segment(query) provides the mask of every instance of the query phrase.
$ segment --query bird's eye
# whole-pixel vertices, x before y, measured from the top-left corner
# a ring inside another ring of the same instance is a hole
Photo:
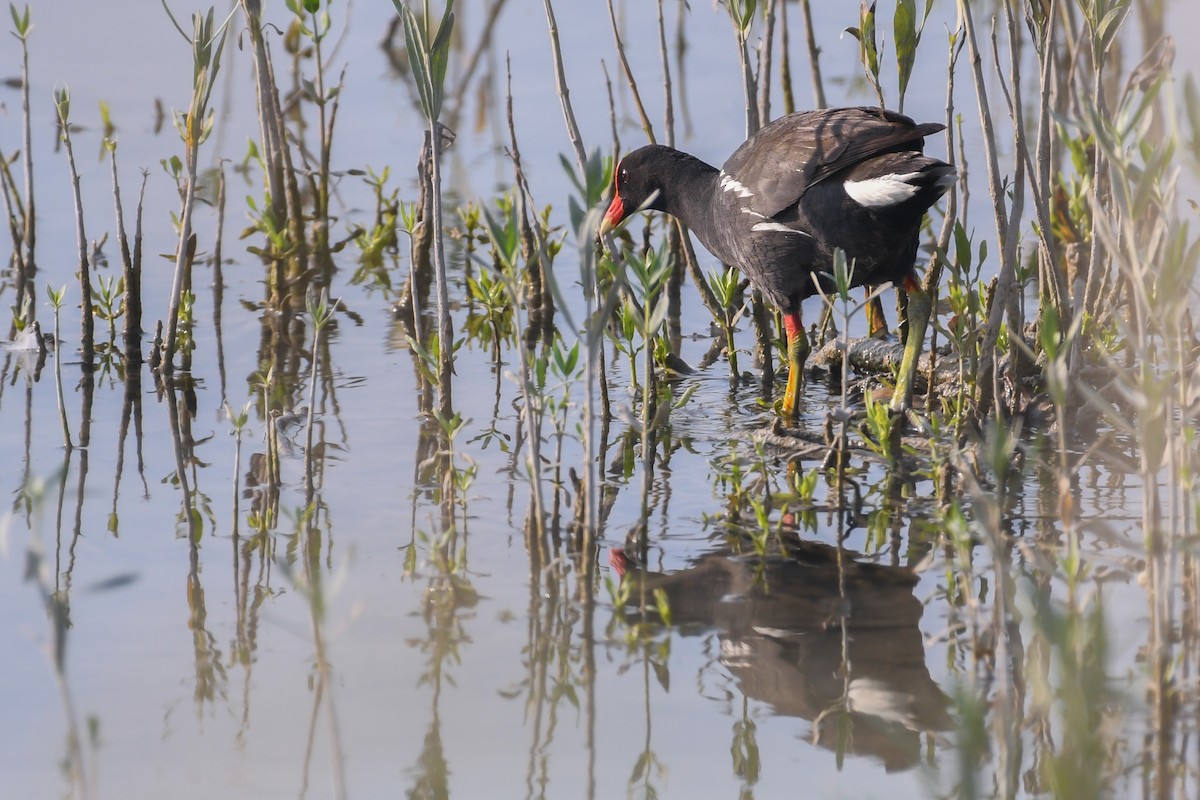
[[[628,174],[628,169],[624,167],[619,170],[619,182],[623,184],[627,183],[629,175]]]

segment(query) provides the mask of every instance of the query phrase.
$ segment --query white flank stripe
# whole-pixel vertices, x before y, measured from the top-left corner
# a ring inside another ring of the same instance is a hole
[[[721,174],[720,185],[724,191],[733,191],[738,197],[747,198],[753,197],[753,193],[741,183],[731,176],[723,172]]]
[[[811,236],[811,234],[801,230],[791,228],[781,223],[770,221],[764,221],[756,224],[750,229],[755,232],[762,232],[771,231],[797,234],[805,236]]]
[[[900,174],[891,174],[861,181],[846,181],[843,185],[848,195],[861,206],[872,208],[896,205],[910,199],[919,191],[919,187],[907,182],[920,176],[919,172]]]

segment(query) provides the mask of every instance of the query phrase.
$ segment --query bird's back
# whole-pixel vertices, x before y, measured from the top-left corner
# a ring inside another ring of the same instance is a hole
[[[727,189],[719,198],[727,219],[736,220],[728,235],[738,254],[737,263],[772,302],[787,313],[798,301],[817,292],[816,283],[830,289],[833,254],[840,247],[855,264],[853,282],[857,285],[899,281],[912,274],[922,216],[953,181],[954,167],[922,154],[923,138],[944,128],[938,123],[918,124],[901,114],[874,108],[846,108],[804,112],[786,116],[764,127],[725,162],[721,179]]]
[[[824,109],[794,113],[771,122],[740,146],[726,161],[721,171],[754,190],[753,202],[748,207],[771,218],[796,202],[812,187],[864,161],[885,153],[908,150],[922,152],[924,137],[944,129],[940,123],[918,124],[906,116],[879,108],[858,107],[852,108]]]

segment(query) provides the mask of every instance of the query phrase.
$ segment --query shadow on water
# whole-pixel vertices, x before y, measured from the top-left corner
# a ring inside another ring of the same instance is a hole
[[[817,543],[798,541],[787,556],[742,555],[727,545],[703,554],[684,569],[665,574],[639,570],[621,549],[610,552],[610,559],[635,596],[642,590],[665,593],[672,625],[684,636],[716,633],[720,644],[720,664],[735,678],[744,696],[767,705],[774,714],[805,719],[811,724],[811,741],[838,754],[877,758],[890,771],[909,769],[920,763],[924,738],[950,729],[949,700],[929,674],[920,623],[924,607],[913,593],[918,581],[911,569],[856,560],[852,552]],[[631,610],[629,622],[639,615]]]

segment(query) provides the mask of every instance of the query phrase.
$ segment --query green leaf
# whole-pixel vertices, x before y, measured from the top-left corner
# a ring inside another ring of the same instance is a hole
[[[70,94],[69,87],[65,87],[61,90],[54,91],[54,99],[59,120],[65,130],[68,123],[70,106]]]
[[[860,16],[860,22],[861,36],[859,37],[861,53],[864,65],[873,79],[877,82],[879,73],[878,54],[876,42],[875,19],[875,1],[869,7],[863,6]]]
[[[971,244],[964,227],[961,222],[956,220],[954,228],[955,248],[955,261],[960,270],[964,273],[968,272],[971,266],[972,256]]]
[[[490,240],[502,267],[513,270],[517,265],[520,245],[514,209],[510,205],[503,220],[503,224],[493,216],[486,207],[483,211],[486,226]]]
[[[1191,133],[1191,145],[1193,158],[1200,162],[1200,94],[1197,90],[1196,83],[1193,76],[1189,73],[1184,82],[1184,103]]]
[[[438,30],[438,32],[429,52],[430,68],[431,94],[433,101],[433,117],[435,121],[439,118],[444,97],[444,86],[448,63],[449,54],[450,34],[453,27],[454,15],[448,12]]]
[[[1096,28],[1095,37],[1095,44],[1098,53],[1106,51],[1117,33],[1129,8],[1127,3],[1122,3],[1109,10]]]
[[[433,92],[427,60],[428,50],[424,34],[416,19],[415,15],[408,6],[397,0],[393,0],[403,22],[407,55],[420,98],[423,111],[427,119],[431,121],[435,120],[433,113]]]
[[[436,122],[440,116],[443,99],[443,90],[448,61],[450,38],[454,23],[453,0],[448,0],[441,23],[431,43],[427,37],[428,19],[424,28],[419,24],[414,12],[400,0],[393,0],[393,4],[401,17],[404,25],[406,48],[410,64],[420,97],[423,111],[428,121]]]
[[[1060,343],[1058,313],[1053,303],[1046,303],[1043,311],[1040,332],[1041,345],[1049,359],[1053,360],[1057,355]]]
[[[10,13],[12,17],[18,38],[23,40],[27,35],[30,29],[29,22],[29,15],[30,13],[28,4],[25,5],[23,15],[19,15],[14,4],[10,3]]]
[[[894,17],[894,34],[898,72],[898,81],[901,107],[908,86],[924,26],[932,7],[932,0],[927,0],[922,18],[918,26],[916,17],[917,13],[916,0],[898,0]]]
[[[904,94],[915,57],[916,46],[919,40],[916,28],[916,11],[915,0],[898,0],[894,15],[893,23],[897,62],[899,71],[899,82],[901,97]]]
[[[756,0],[730,0],[727,6],[730,16],[739,34],[744,38],[747,34],[751,25],[756,7]]]

